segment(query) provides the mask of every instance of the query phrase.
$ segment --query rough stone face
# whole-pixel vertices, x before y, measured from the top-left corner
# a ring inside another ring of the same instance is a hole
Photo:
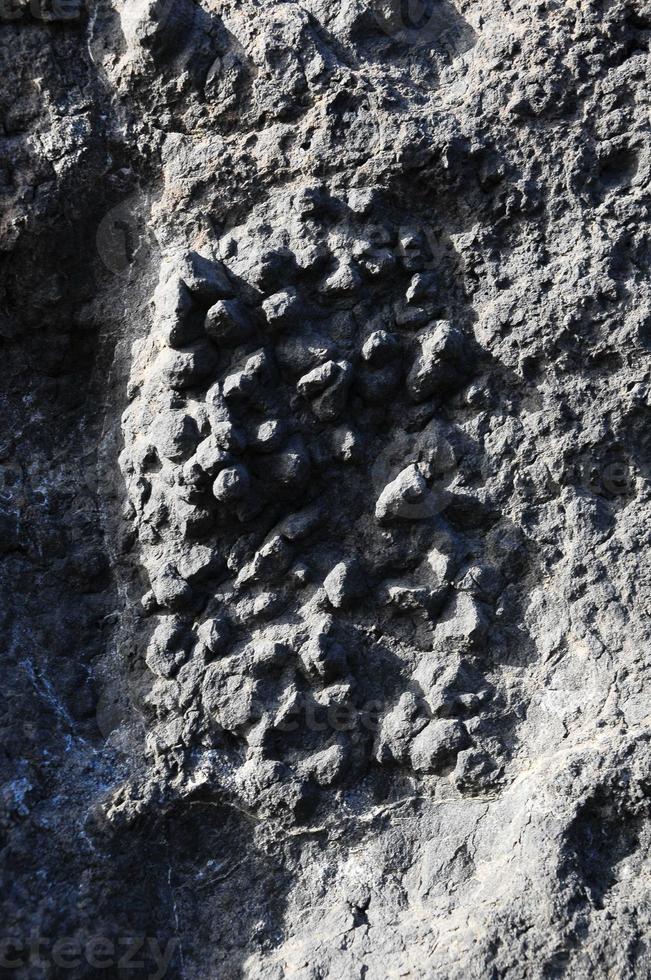
[[[457,0],[217,4],[216,0],[17,0],[0,5],[0,329],[4,382],[0,408],[0,614],[4,643],[0,805],[2,905],[0,972],[17,978],[119,976],[129,947],[138,963],[129,976],[284,978],[631,978],[651,975],[649,880],[651,833],[649,666],[650,435],[649,140],[651,11],[643,0]]]

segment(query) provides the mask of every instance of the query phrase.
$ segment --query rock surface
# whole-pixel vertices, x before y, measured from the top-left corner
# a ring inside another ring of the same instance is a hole
[[[651,421],[649,239],[651,7],[643,0],[342,0],[341,4],[195,0],[14,0],[0,4],[0,261],[0,341],[4,354],[0,446],[0,611],[4,641],[1,783],[2,975],[21,977],[166,976],[184,978],[634,978],[650,976],[651,797],[650,621]]]

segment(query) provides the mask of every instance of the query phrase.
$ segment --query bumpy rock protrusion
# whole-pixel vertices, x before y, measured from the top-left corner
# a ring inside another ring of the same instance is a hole
[[[324,587],[326,594],[332,606],[338,608],[349,606],[362,597],[367,590],[367,585],[362,568],[356,559],[339,562],[324,579]]]
[[[468,344],[463,334],[449,323],[444,321],[427,329],[419,338],[420,350],[407,377],[407,389],[414,402],[421,402],[434,396],[440,399],[445,397],[462,385],[472,371],[472,360]]]
[[[427,516],[432,507],[431,492],[421,472],[415,464],[411,464],[399,473],[394,480],[383,489],[375,505],[375,517],[379,522],[384,523],[395,520],[417,520]]]

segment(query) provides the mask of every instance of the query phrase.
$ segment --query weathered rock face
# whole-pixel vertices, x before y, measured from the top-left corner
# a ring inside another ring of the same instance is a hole
[[[651,8],[641,0],[449,0],[238,4],[213,0],[0,1],[1,337],[5,380],[0,408],[0,581],[5,649],[2,778],[3,970],[9,976],[303,977],[643,977],[651,974],[649,891],[651,832],[648,543],[651,512],[651,308],[648,225]]]

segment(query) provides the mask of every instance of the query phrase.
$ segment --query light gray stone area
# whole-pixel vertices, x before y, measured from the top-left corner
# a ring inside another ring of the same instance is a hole
[[[337,4],[211,0],[0,1],[0,64],[13,92],[0,93],[0,340],[6,350],[0,450],[0,574],[5,642],[5,751],[0,763],[4,932],[0,966],[16,977],[166,976],[197,980],[627,978],[651,976],[651,709],[649,705],[651,454],[649,234],[651,6],[642,0],[342,0]],[[68,940],[77,959],[62,966],[56,943]],[[119,962],[131,941],[141,966]]]

